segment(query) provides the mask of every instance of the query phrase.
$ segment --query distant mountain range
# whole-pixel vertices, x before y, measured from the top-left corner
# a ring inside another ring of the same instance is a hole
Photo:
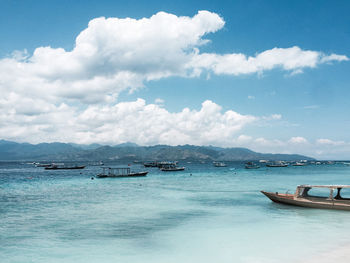
[[[209,161],[229,161],[266,160],[283,160],[287,161],[306,160],[313,160],[313,158],[296,154],[280,154],[260,153],[252,151],[246,148],[225,148],[209,146],[196,146],[192,145],[174,146],[163,145],[147,146],[139,146],[133,143],[125,143],[114,146],[104,146],[97,144],[85,145],[61,143],[42,143],[34,145],[27,143],[18,143],[4,140],[0,140],[0,160],[24,160],[41,161],[45,160],[64,161],[97,161],[101,160],[106,161],[122,160],[139,161],[164,160]]]

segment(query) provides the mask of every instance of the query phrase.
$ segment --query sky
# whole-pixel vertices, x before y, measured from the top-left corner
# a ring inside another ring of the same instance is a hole
[[[305,154],[319,159],[350,159],[350,88],[350,34],[350,1],[173,1],[82,1],[0,0],[0,139],[29,143],[62,142],[86,144],[95,143],[113,145],[126,142],[132,142],[142,145],[166,144],[171,145],[212,145],[224,147],[244,147],[260,152]]]

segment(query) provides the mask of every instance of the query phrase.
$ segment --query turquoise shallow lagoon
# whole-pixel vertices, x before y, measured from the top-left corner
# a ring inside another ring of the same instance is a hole
[[[309,209],[287,206],[273,203],[260,193],[260,190],[287,192],[293,192],[298,184],[350,184],[350,167],[341,164],[250,170],[243,169],[243,163],[228,163],[228,167],[216,168],[209,164],[184,164],[188,169],[182,172],[166,173],[150,167],[148,177],[132,178],[111,178],[90,180],[100,169],[94,166],[75,171],[48,171],[25,164],[15,163],[0,163],[0,262],[118,262],[127,263],[190,262],[277,263],[320,262],[328,256],[338,262],[350,262],[343,256],[338,256],[344,249],[334,254],[328,253],[339,248],[346,248],[350,245],[350,212]],[[131,167],[136,170],[144,169],[139,164]],[[324,255],[318,260],[319,255]]]

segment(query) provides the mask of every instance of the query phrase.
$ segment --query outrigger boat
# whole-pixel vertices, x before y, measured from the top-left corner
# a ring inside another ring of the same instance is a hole
[[[46,167],[45,166],[45,170],[68,170],[83,169],[86,167],[84,166],[59,166],[54,164]]]
[[[216,167],[227,167],[227,165],[223,162],[213,162],[213,165]]]
[[[312,208],[327,209],[350,210],[350,198],[343,198],[341,195],[341,190],[345,188],[350,188],[350,185],[299,185],[296,189],[295,194],[286,194],[275,192],[276,193],[270,192],[261,191],[262,193],[274,202],[297,206]],[[312,188],[329,189],[329,195],[325,197],[319,196],[309,195],[308,193]]]
[[[175,164],[173,163],[169,163],[171,164],[167,164],[161,165],[163,166],[159,169],[162,171],[171,172],[177,171],[181,171],[185,170],[185,167],[179,167]]]
[[[289,165],[283,161],[277,161],[279,162],[268,163],[267,162],[266,167],[286,167]]]
[[[131,172],[130,168],[118,168],[105,167],[101,168],[103,169],[102,173],[98,174],[97,175],[98,178],[105,178],[112,177],[110,178],[121,177],[135,177],[146,176],[148,172]]]
[[[256,169],[260,168],[260,166],[252,162],[248,162],[245,164],[245,168],[248,169]]]

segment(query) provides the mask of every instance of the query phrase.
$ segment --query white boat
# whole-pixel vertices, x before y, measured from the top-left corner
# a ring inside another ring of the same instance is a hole
[[[175,171],[181,171],[185,170],[185,167],[179,167],[175,164],[173,163],[169,163],[171,164],[165,164],[159,169],[162,171],[170,172]]]
[[[307,164],[303,162],[296,162],[291,165],[293,166],[304,166]]]
[[[213,163],[215,167],[226,167],[227,165],[223,162],[215,162]]]

